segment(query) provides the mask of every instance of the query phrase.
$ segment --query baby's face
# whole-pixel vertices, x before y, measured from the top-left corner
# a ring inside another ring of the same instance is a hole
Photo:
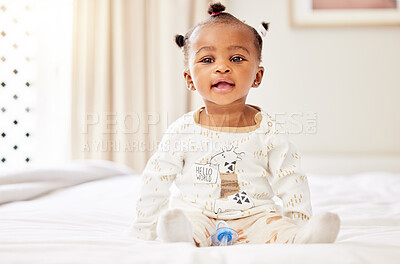
[[[259,66],[259,61],[254,41],[253,33],[247,28],[239,25],[226,24],[222,24],[205,25],[198,27],[192,34],[189,40],[189,69],[185,71],[184,75],[188,85],[192,84],[197,90],[203,98],[206,104],[212,103],[224,106],[241,101],[245,102],[248,93],[251,87],[255,87],[260,84],[263,74],[263,68]]]

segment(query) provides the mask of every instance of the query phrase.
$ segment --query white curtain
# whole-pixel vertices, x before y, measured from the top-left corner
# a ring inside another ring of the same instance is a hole
[[[184,69],[182,53],[173,41],[176,33],[184,34],[188,29],[207,16],[207,7],[210,1],[204,0],[75,0],[74,5],[72,94],[72,119],[71,150],[73,159],[105,159],[128,165],[140,172],[155,148],[167,126],[182,114],[192,109],[195,101],[185,87],[182,75]]]

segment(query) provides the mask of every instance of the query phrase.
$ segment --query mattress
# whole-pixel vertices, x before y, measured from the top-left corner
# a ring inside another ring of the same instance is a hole
[[[400,175],[381,172],[374,172],[342,176],[308,175],[314,213],[329,211],[339,214],[342,224],[337,241],[333,244],[283,245],[238,245],[222,247],[197,248],[187,243],[177,243],[165,244],[158,241],[143,241],[131,237],[125,232],[134,218],[136,200],[140,183],[140,175],[136,174],[128,169],[109,162],[82,162],[66,164],[57,167],[11,173],[0,175],[0,263],[97,263],[275,263],[319,263],[400,263]]]

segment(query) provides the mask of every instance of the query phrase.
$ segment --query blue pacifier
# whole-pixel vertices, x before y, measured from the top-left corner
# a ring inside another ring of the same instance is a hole
[[[216,232],[211,238],[212,240],[212,245],[215,246],[224,246],[231,245],[239,238],[239,234],[233,229],[229,228],[228,224],[224,221],[219,221],[217,225]],[[219,226],[222,224],[226,225],[222,227]]]

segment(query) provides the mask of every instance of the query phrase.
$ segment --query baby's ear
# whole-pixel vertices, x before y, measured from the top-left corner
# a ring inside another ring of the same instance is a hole
[[[192,80],[191,74],[189,69],[185,69],[183,73],[184,78],[187,84],[188,84],[193,81]]]
[[[258,70],[256,74],[255,79],[253,83],[252,87],[256,88],[260,85],[263,78],[264,72],[264,67],[260,66],[259,65]]]
[[[190,70],[188,69],[186,69],[183,73],[186,83],[187,89],[191,90],[192,91],[196,90],[195,86],[194,85],[193,80],[191,76]]]

